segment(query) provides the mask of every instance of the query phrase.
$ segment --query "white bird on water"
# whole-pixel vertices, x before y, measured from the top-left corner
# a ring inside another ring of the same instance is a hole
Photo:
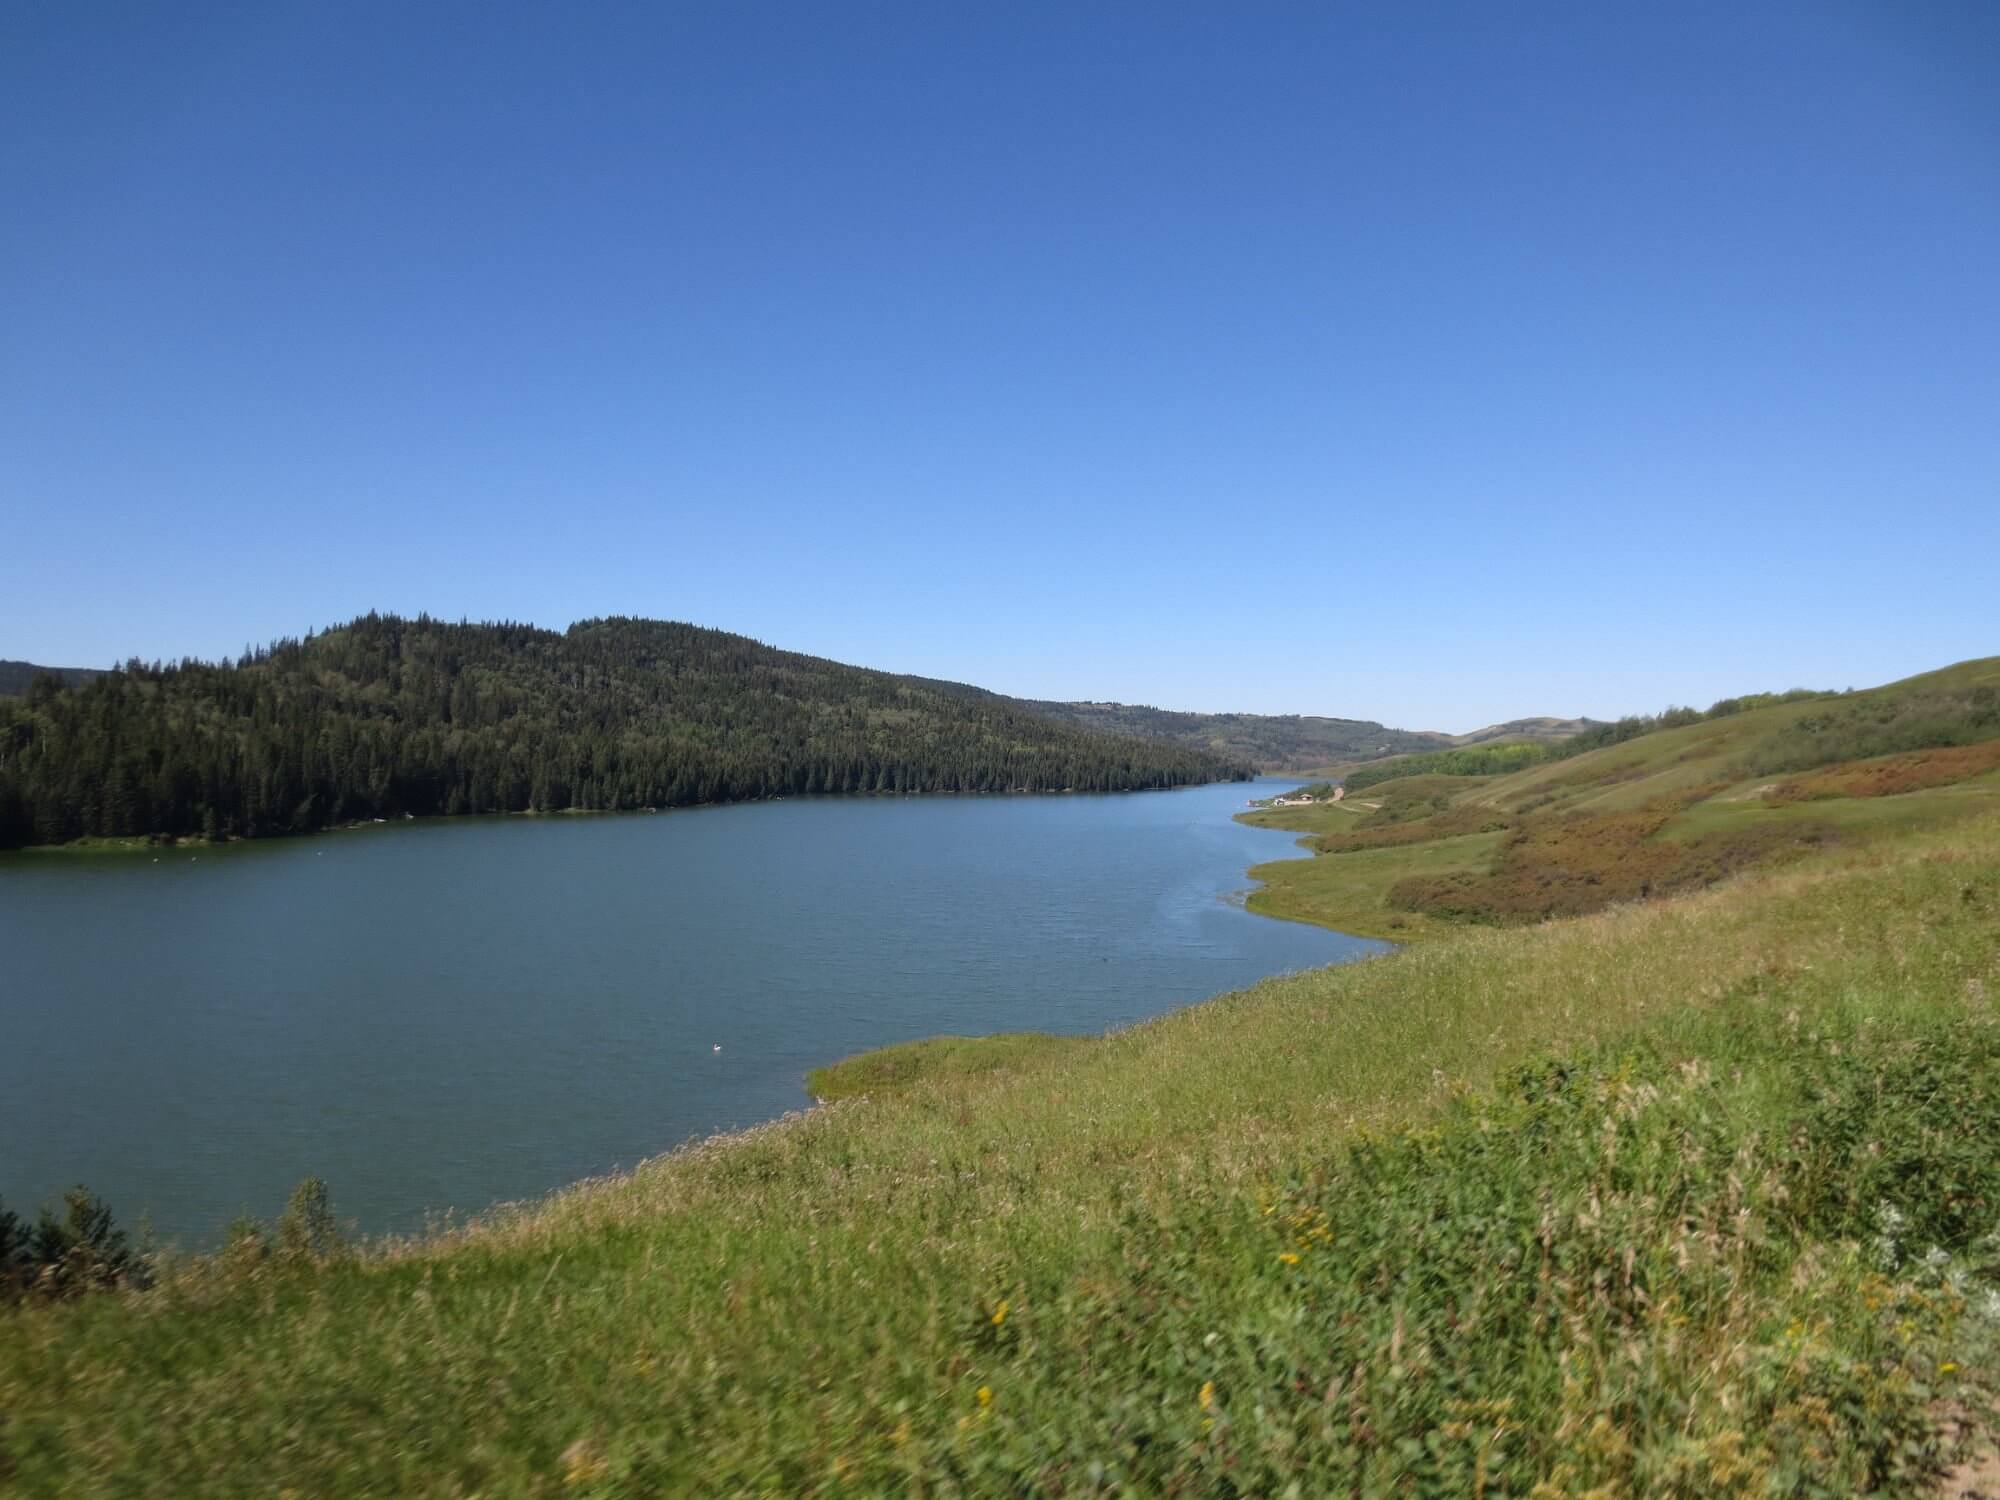
[[[719,1043],[712,1046],[712,1051],[719,1054],[722,1049]]]

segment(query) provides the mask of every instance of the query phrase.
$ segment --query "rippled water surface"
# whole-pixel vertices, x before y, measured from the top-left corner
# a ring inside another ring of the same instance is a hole
[[[144,1209],[163,1236],[204,1243],[235,1213],[276,1214],[291,1184],[309,1172],[329,1179],[337,1211],[369,1231],[418,1227],[429,1210],[474,1210],[631,1163],[694,1137],[803,1107],[805,1069],[871,1046],[933,1034],[1035,1029],[1097,1033],[1280,972],[1361,956],[1382,945],[1245,913],[1246,866],[1290,853],[1292,837],[1233,823],[1252,788],[1228,785],[1127,796],[800,800],[640,816],[438,821],[210,850],[117,855],[0,857],[0,1201],[26,1207],[81,1179],[130,1223]]]

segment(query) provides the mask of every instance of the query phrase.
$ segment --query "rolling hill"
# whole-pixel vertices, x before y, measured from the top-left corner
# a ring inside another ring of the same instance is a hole
[[[621,618],[583,621],[560,633],[517,624],[461,624],[373,615],[224,664],[135,665],[37,701],[0,701],[0,847],[98,837],[254,837],[309,831],[357,819],[505,811],[622,810],[814,793],[1129,790],[1248,776],[1245,765],[1218,753],[1076,727],[974,687],[842,665],[691,625]]]
[[[1677,710],[1649,730],[1641,720],[1603,727],[1571,744],[1605,743],[1498,775],[1440,773],[1480,768],[1477,754],[1428,754],[1367,769],[1343,803],[1256,813],[1253,821],[1312,834],[1317,858],[1262,867],[1268,885],[1251,897],[1252,908],[1360,932],[1407,939],[1456,923],[1508,924],[1574,914],[1705,885],[1748,867],[1794,859],[1814,849],[1860,843],[1885,827],[1947,822],[2000,800],[2000,658],[1984,658],[1861,692],[1727,700],[1705,714]]]
[[[2000,660],[1874,689],[1666,727],[1504,777],[1411,777],[1370,790],[1369,806],[1292,808],[1325,852],[1265,869],[1271,911],[1423,939],[1380,959],[1276,979],[1103,1037],[973,1037],[848,1060],[814,1075],[828,1106],[417,1240],[342,1246],[321,1184],[309,1180],[277,1224],[240,1223],[222,1254],[150,1265],[150,1289],[110,1238],[79,1236],[50,1286],[0,1297],[0,1484],[34,1495],[870,1495],[1953,1496],[1967,1493],[2000,1396],[2000,1035],[1992,1005],[2000,974]],[[1751,856],[1682,866],[1678,853],[1719,835]]]
[[[1068,702],[1021,699],[1025,709],[1089,730],[1166,742],[1235,761],[1246,762],[1265,772],[1303,769],[1344,760],[1362,760],[1449,743],[1449,736],[1392,729],[1372,721],[1313,716],[1183,712],[1109,702]]]
[[[1321,716],[1183,712],[1116,703],[1021,700],[1025,708],[1084,728],[1160,740],[1253,765],[1263,772],[1299,772],[1367,762],[1389,756],[1506,739],[1554,741],[1582,731],[1597,722],[1589,719],[1525,718],[1462,735],[1395,729],[1374,721]]]

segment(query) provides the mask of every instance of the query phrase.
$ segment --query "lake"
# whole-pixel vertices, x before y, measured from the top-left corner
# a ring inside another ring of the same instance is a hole
[[[1387,945],[1246,913],[1247,866],[1293,852],[1293,836],[1233,823],[1252,789],[1237,784],[1111,796],[791,800],[648,815],[441,820],[226,847],[127,855],[0,856],[0,1201],[21,1210],[83,1180],[129,1225],[145,1210],[161,1237],[206,1245],[236,1213],[272,1218],[299,1177],[326,1177],[337,1214],[368,1232],[414,1230],[438,1210],[474,1211],[637,1162],[689,1139],[805,1107],[805,1070],[866,1048],[928,1035],[1033,1029],[1097,1034],[1272,975],[1379,952]]]

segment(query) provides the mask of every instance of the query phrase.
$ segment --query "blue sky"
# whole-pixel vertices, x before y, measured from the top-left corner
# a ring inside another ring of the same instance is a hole
[[[28,5],[0,11],[0,656],[67,663],[225,652],[376,609],[563,624],[607,612],[693,620],[817,654],[1027,694],[1364,717],[1454,731],[1518,713],[1612,714],[1761,688],[1864,685],[2000,647],[2000,9],[1973,3],[1112,5]]]

